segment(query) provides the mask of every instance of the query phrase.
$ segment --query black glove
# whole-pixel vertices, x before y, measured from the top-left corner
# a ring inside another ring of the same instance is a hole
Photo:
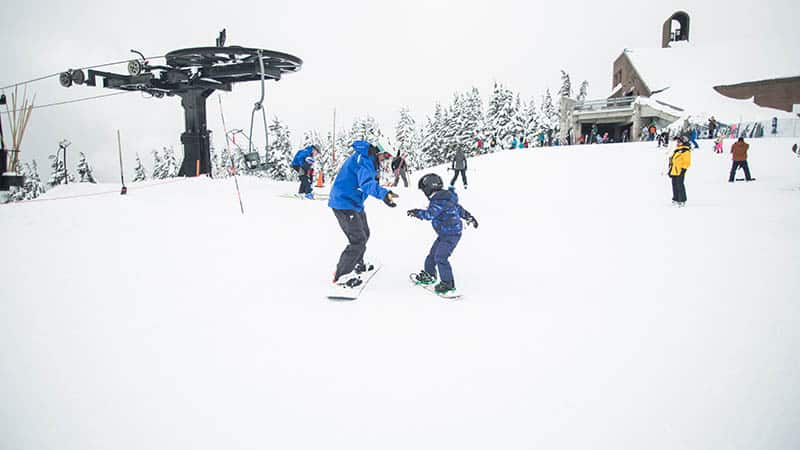
[[[407,215],[410,217],[419,218],[418,213],[419,215],[420,210],[418,209],[412,209],[407,211]]]
[[[398,197],[400,196],[390,191],[386,194],[386,195],[383,200],[386,205],[393,208],[397,206],[393,200]]]
[[[478,227],[478,223],[474,216],[470,216],[470,217],[466,219],[466,221],[469,225],[473,226],[473,228],[477,229]]]

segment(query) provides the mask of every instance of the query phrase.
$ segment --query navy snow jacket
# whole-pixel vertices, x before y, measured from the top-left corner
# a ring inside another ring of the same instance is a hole
[[[292,167],[301,167],[306,170],[309,170],[314,163],[314,160],[312,156],[312,146],[309,146],[297,152],[293,159],[291,163]]]
[[[461,219],[468,219],[473,216],[458,203],[458,197],[454,190],[449,189],[435,192],[431,197],[429,205],[426,210],[420,210],[417,214],[417,218],[425,220],[431,220],[434,230],[440,235],[460,235],[462,231],[462,224]]]
[[[369,155],[370,144],[362,140],[352,142],[352,146],[355,151],[345,162],[338,173],[331,189],[328,205],[332,209],[363,211],[366,198],[370,195],[383,201],[389,191],[381,186],[377,180],[377,156]]]

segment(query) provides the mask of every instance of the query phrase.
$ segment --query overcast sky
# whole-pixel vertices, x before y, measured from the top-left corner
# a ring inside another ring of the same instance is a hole
[[[227,28],[227,44],[268,49],[292,54],[304,60],[302,71],[268,84],[266,105],[269,115],[276,115],[290,126],[296,146],[307,128],[325,133],[331,129],[333,109],[337,110],[337,128],[349,128],[354,117],[370,114],[377,118],[384,132],[392,136],[401,106],[409,107],[420,125],[438,100],[446,104],[454,93],[478,86],[485,102],[495,79],[522,94],[523,99],[540,98],[546,88],[559,89],[561,68],[570,73],[574,86],[588,79],[590,98],[604,97],[610,92],[612,62],[627,47],[660,47],[662,23],[675,11],[684,10],[691,16],[691,41],[697,44],[737,39],[759,39],[768,36],[798,43],[800,3],[795,0],[749,1],[686,1],[634,2],[617,0],[528,2],[502,0],[478,1],[409,0],[392,2],[341,0],[333,2],[294,0],[247,2],[178,2],[143,0],[120,6],[115,2],[82,0],[56,1],[29,0],[17,2],[4,1],[0,22],[2,36],[0,86],[78,67],[128,59],[132,48],[151,56],[182,48],[213,45],[219,29]],[[170,145],[182,152],[178,139],[183,129],[183,112],[178,98],[149,99],[135,93],[104,99],[34,111],[22,149],[22,160],[37,159],[43,179],[49,175],[48,154],[54,153],[61,138],[72,140],[72,152],[85,151],[102,181],[118,180],[116,130],[121,129],[127,176],[132,174],[133,154],[138,151],[149,169],[152,149]],[[221,95],[229,128],[249,128],[250,111],[259,94],[259,83],[244,83]],[[27,86],[40,104],[112,92],[84,86],[61,88],[56,77]],[[220,148],[222,135],[216,94],[208,102],[208,123]],[[746,64],[746,55],[710,55],[709,64],[719,57],[741,57]],[[255,141],[263,148],[263,132],[257,132]],[[8,137],[8,116],[2,115],[4,131]],[[127,73],[123,65],[105,70]],[[797,45],[790,45],[787,51],[798,51]]]

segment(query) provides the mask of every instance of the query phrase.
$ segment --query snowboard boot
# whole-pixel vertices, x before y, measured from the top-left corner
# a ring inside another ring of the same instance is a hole
[[[452,281],[449,282],[445,281],[441,281],[440,283],[436,285],[434,289],[437,294],[443,294],[454,291],[455,289],[454,282]]]
[[[421,284],[426,285],[436,283],[436,277],[423,270],[414,276],[417,284]]]
[[[423,270],[420,273],[415,275],[415,279],[417,284],[422,285],[428,285],[436,283],[436,277],[427,272]]]
[[[362,273],[371,271],[375,268],[373,264],[367,263],[362,262],[355,265],[354,271],[358,274],[362,274]]]
[[[354,271],[341,275],[338,279],[334,280],[334,284],[340,287],[347,288],[354,288],[362,284],[362,281],[358,274]]]

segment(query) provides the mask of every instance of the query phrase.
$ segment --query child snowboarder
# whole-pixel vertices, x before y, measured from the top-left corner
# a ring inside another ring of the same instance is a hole
[[[722,133],[718,133],[720,134],[716,137],[714,149],[715,153],[719,154],[723,153],[723,144],[724,138]]]
[[[685,174],[691,164],[691,150],[689,144],[689,139],[681,135],[678,139],[678,144],[671,157],[669,165],[669,177],[671,178],[673,194],[672,203],[679,207],[684,207],[687,199],[685,187]]]
[[[424,220],[431,220],[433,227],[438,235],[425,260],[424,270],[414,276],[416,283],[426,285],[434,284],[436,281],[437,267],[441,282],[435,286],[435,292],[440,295],[455,291],[455,286],[451,266],[448,260],[461,238],[462,228],[461,218],[477,230],[478,222],[471,214],[458,203],[458,197],[453,188],[443,191],[443,181],[439,175],[431,173],[421,177],[418,185],[430,202],[427,209],[414,209],[407,211],[408,216]]]

